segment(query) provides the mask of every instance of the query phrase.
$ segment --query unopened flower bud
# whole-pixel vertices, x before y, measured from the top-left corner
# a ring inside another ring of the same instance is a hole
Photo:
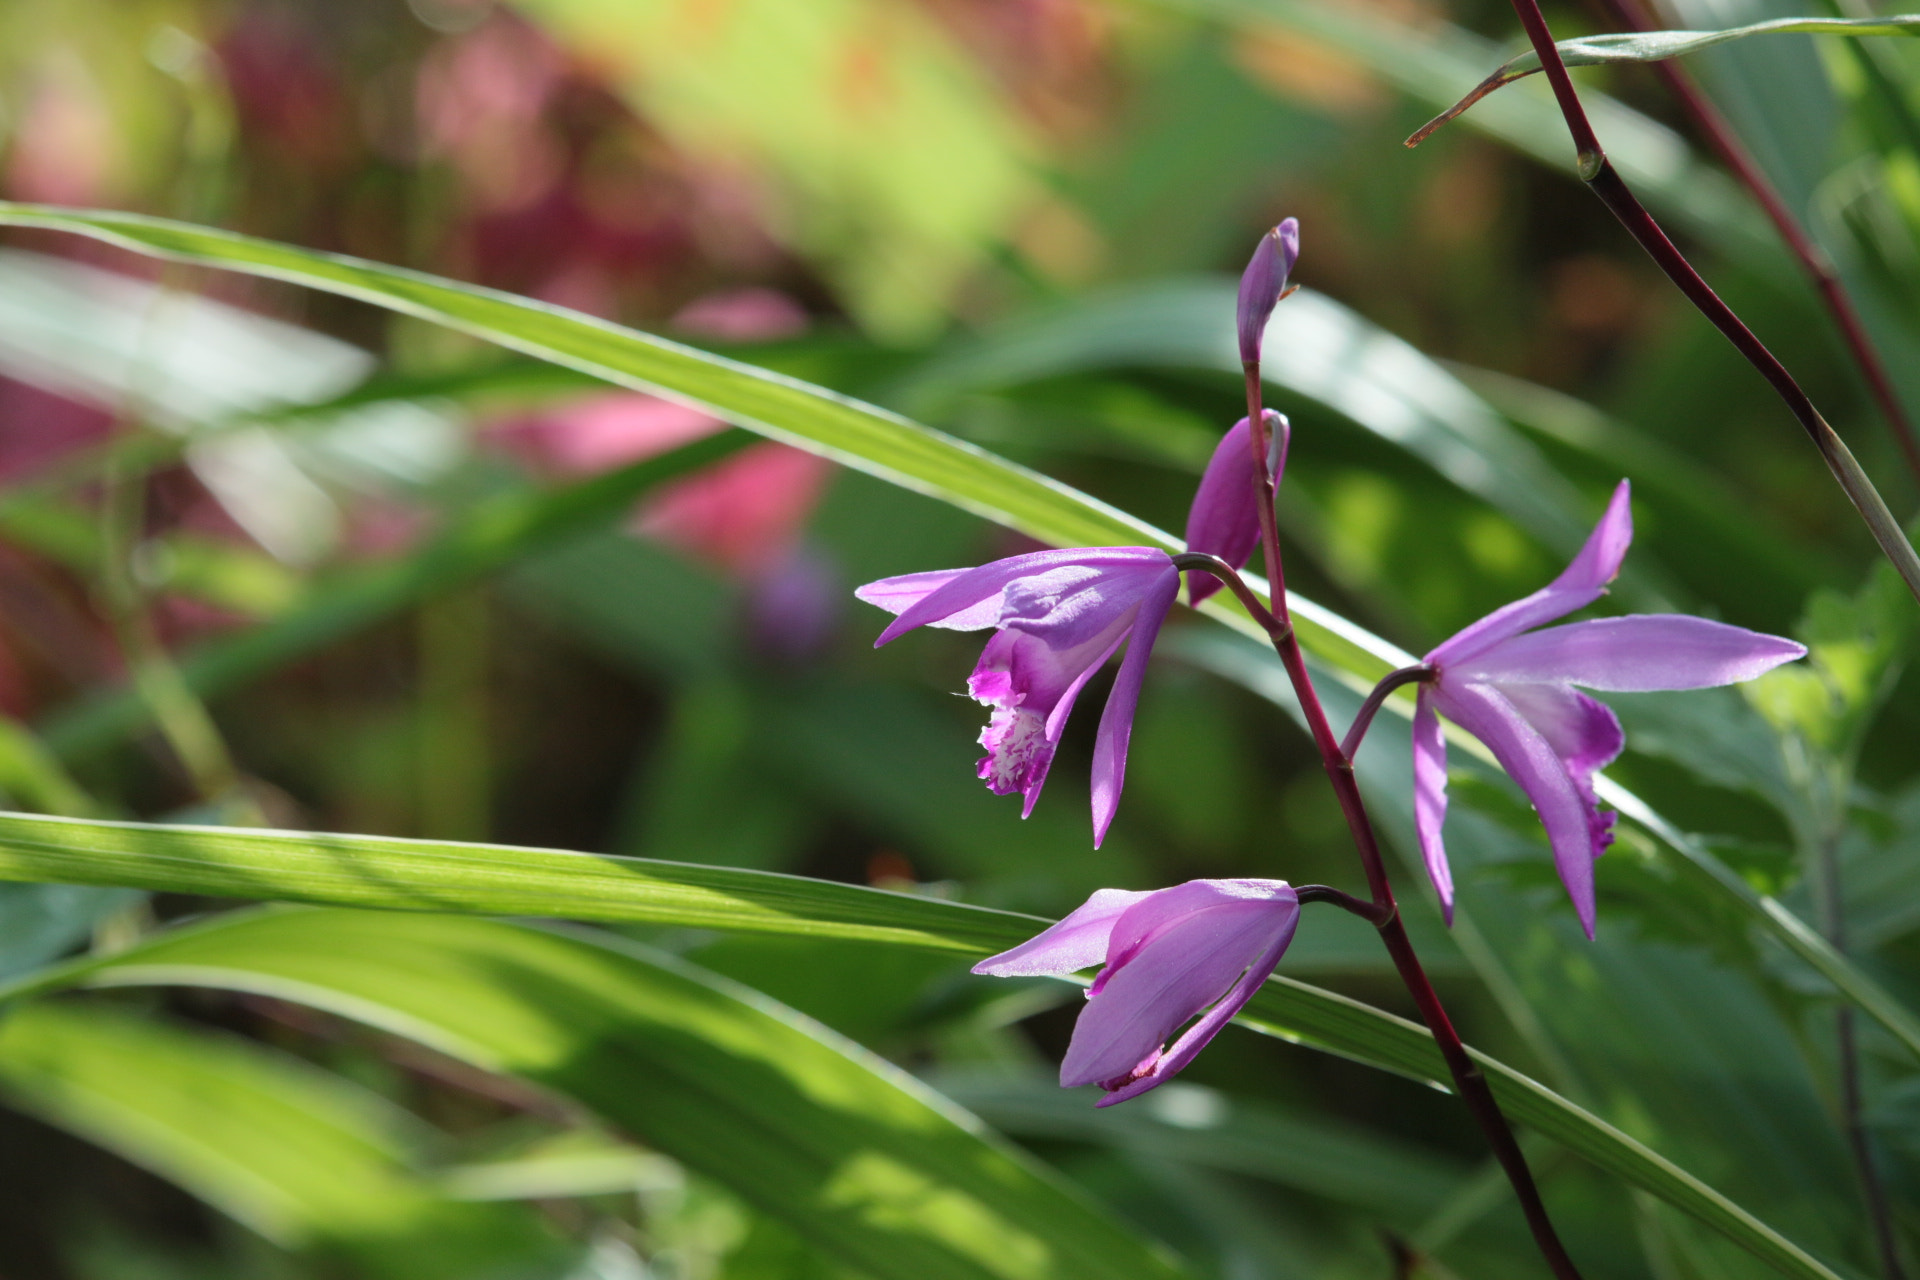
[[[1242,364],[1250,367],[1258,365],[1264,332],[1274,307],[1286,291],[1288,278],[1298,255],[1298,222],[1290,216],[1262,237],[1242,278],[1238,295],[1237,324]]]

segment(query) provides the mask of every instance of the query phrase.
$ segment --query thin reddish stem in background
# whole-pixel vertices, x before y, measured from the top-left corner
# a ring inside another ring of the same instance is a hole
[[[1457,1094],[1472,1113],[1514,1190],[1533,1237],[1557,1280],[1580,1280],[1579,1273],[1557,1235],[1521,1150],[1483,1072],[1467,1051],[1417,957],[1400,917],[1377,839],[1360,793],[1351,760],[1343,751],[1316,693],[1289,616],[1273,506],[1274,484],[1267,462],[1268,451],[1258,363],[1246,362],[1246,387],[1261,542],[1270,582],[1270,610],[1255,610],[1286,670],[1352,836],[1369,887],[1375,926],[1398,972],[1447,1064]],[[1242,586],[1235,594],[1252,595]]]
[[[1914,476],[1920,483],[1920,442],[1884,364],[1825,252],[1815,243],[1737,137],[1732,128],[1683,67],[1672,60],[1656,62],[1653,67],[1720,159],[1757,201],[1822,298]],[[1636,0],[1595,0],[1621,26],[1641,31],[1655,30],[1654,24]]]
[[[1547,75],[1575,145],[1579,175],[1698,310],[1715,325],[1770,384],[1804,428],[1874,538],[1916,599],[1920,601],[1920,558],[1858,462],[1783,365],[1703,279],[1645,209],[1611,165],[1582,107],[1537,0],[1510,0]]]

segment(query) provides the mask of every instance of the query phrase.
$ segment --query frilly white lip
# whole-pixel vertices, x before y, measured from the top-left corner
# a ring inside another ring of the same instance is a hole
[[[1614,712],[1574,686],[1603,691],[1678,691],[1747,681],[1807,652],[1795,641],[1686,615],[1636,615],[1536,629],[1598,599],[1618,572],[1632,539],[1629,483],[1622,479],[1595,530],[1568,568],[1548,586],[1481,619],[1439,645],[1423,659],[1438,675],[1420,688],[1413,730],[1416,826],[1425,862],[1450,922],[1454,890],[1441,836],[1446,808],[1446,749],[1438,718],[1442,715],[1481,740],[1533,803],[1549,836],[1557,869],[1589,938],[1595,930],[1593,862],[1612,843],[1613,814],[1600,810],[1592,778],[1619,755],[1625,738]]]

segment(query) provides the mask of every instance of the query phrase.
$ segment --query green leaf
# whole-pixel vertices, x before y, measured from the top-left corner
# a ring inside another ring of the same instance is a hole
[[[1038,473],[887,411],[807,383],[547,304],[398,268],[157,218],[0,202],[0,224],[65,230],[162,258],[240,271],[336,293],[442,324],[619,385],[663,395],[1058,546],[1145,545],[1182,549],[1171,535]],[[340,634],[332,615],[310,617],[304,609],[266,630],[247,633],[185,665],[184,675],[202,692],[244,679],[308,645],[302,633]],[[77,708],[46,727],[49,744],[67,755],[98,749],[144,722],[144,710],[127,699]],[[1309,601],[1294,598],[1293,611],[1303,642],[1372,675],[1386,669],[1369,658],[1363,632]],[[337,607],[356,620],[366,615],[353,591]],[[377,584],[357,589],[386,600],[390,588]]]
[[[1077,1280],[1090,1276],[1171,1280],[1183,1273],[1160,1253],[1091,1206],[1050,1172],[994,1137],[984,1126],[890,1064],[755,993],[666,956],[612,940],[455,916],[270,908],[166,933],[112,958],[71,967],[56,982],[92,986],[187,984],[250,992],[322,1008],[424,1043],[480,1068],[518,1076],[584,1107],[736,1193],[823,1249],[880,1280]]]
[[[1832,1270],[1724,1196],[1626,1134],[1572,1104],[1528,1076],[1476,1050],[1471,1050],[1508,1119],[1529,1125],[1612,1174],[1684,1212],[1786,1275],[1838,1278]],[[1329,1049],[1415,1079],[1439,1083],[1448,1077],[1439,1049],[1425,1028],[1351,1000],[1277,976],[1268,981],[1236,1022],[1290,1041]]]
[[[1656,62],[1692,54],[1708,48],[1755,35],[1775,33],[1810,33],[1855,37],[1920,35],[1920,15],[1849,19],[1809,17],[1789,17],[1714,31],[1675,30],[1594,35],[1559,41],[1556,46],[1566,66],[1582,66]],[[1530,49],[1502,64],[1463,98],[1433,119],[1408,139],[1409,147],[1418,144],[1495,90],[1542,70],[1538,55]]]
[[[0,813],[0,880],[119,885],[159,891],[404,910],[540,916],[868,940],[976,955],[990,954],[1023,940],[1046,922],[1032,917],[785,874],[507,846],[409,840],[383,837],[90,821]]]
[[[778,874],[504,847],[214,828],[168,827],[0,815],[0,877],[89,879],[197,894],[246,895],[418,911],[493,912],[680,925],[798,936],[884,941],[931,950],[984,955],[1025,939],[1045,923],[1030,916]],[[1600,1166],[1692,1215],[1789,1275],[1832,1279],[1829,1271],[1725,1198],[1632,1139],[1513,1069],[1482,1055],[1481,1061],[1513,1117],[1534,1125]],[[1351,999],[1290,979],[1274,978],[1250,1005],[1245,1025],[1424,1081],[1445,1080],[1444,1063],[1425,1029]],[[12,994],[29,993],[140,965],[173,965],[179,980],[205,981],[178,955],[194,955],[194,939],[239,925],[218,924],[204,931],[171,933],[109,961],[83,961],[16,984]],[[247,919],[381,919],[317,912],[251,917]],[[434,917],[432,927],[455,931],[458,923]]]
[[[1164,537],[1128,515],[1079,496],[1063,502],[1066,486],[948,436],[918,426],[893,413],[783,376],[558,307],[389,266],[140,215],[0,203],[0,225],[30,226],[74,232],[169,260],[226,268],[336,293],[432,321],[620,385],[664,396],[963,508],[1038,538],[1068,545],[1138,543]]]
[[[1307,1101],[1286,1109],[1236,1098],[1206,1087],[1174,1081],[1143,1096],[1144,1106],[1097,1109],[1089,1104],[1091,1090],[1063,1091],[1054,1079],[999,1071],[944,1072],[932,1081],[943,1092],[1002,1130],[1019,1136],[1101,1143],[1126,1149],[1153,1161],[1175,1161],[1260,1178],[1319,1197],[1407,1215],[1431,1213],[1470,1176],[1472,1168],[1400,1140],[1389,1139],[1317,1113]]]
[[[347,1252],[372,1274],[460,1278],[480,1267],[557,1253],[559,1243],[518,1206],[462,1204],[438,1193],[412,1168],[426,1136],[413,1118],[336,1076],[234,1038],[169,1026],[96,1006],[32,1001],[15,1007],[0,1022],[0,1088],[11,1103],[145,1166],[282,1246]]]

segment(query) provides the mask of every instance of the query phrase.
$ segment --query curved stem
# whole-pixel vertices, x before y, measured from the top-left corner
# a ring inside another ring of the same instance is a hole
[[[1645,209],[1611,165],[1585,113],[1537,0],[1510,0],[1547,75],[1575,146],[1580,177],[1683,293],[1769,383],[1803,427],[1878,544],[1915,597],[1920,601],[1920,559],[1863,469],[1784,366],[1706,282]]]
[[[1437,673],[1425,664],[1416,664],[1408,667],[1397,669],[1381,679],[1362,704],[1340,745],[1341,754],[1350,761],[1355,758],[1374,717],[1389,695],[1406,684],[1431,682]]]
[[[1377,904],[1353,896],[1330,886],[1320,885],[1294,886],[1299,903],[1325,902],[1338,906],[1378,927],[1385,921],[1386,915]]]
[[[1360,793],[1351,760],[1338,742],[1314,687],[1287,611],[1284,577],[1273,507],[1274,483],[1267,467],[1267,444],[1258,362],[1246,363],[1246,389],[1262,547],[1270,582],[1271,606],[1252,613],[1266,631],[1291,681],[1311,736],[1338,799],[1368,883],[1375,927],[1446,1063],[1457,1094],[1468,1107],[1511,1184],[1534,1239],[1556,1280],[1580,1280],[1579,1273],[1556,1233],[1524,1157],[1483,1073],[1462,1042],[1421,964],[1401,920],[1378,841]],[[1205,570],[1217,574],[1232,589],[1239,575],[1219,561]],[[1253,593],[1242,583],[1234,593],[1245,602]]]

